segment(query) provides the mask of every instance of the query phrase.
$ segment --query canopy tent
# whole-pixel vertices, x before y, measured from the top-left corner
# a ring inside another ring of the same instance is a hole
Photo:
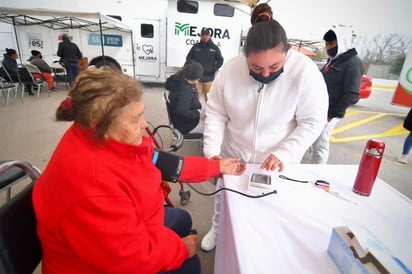
[[[124,24],[116,19],[98,12],[75,12],[47,9],[36,8],[32,9],[18,9],[6,7],[0,7],[0,21],[14,26],[18,51],[21,57],[20,49],[16,26],[25,26],[40,25],[54,30],[79,29],[100,34],[101,41],[103,41],[103,31],[108,30],[114,30],[126,33],[130,33],[132,38],[131,42],[133,50],[133,41],[132,28]],[[101,42],[101,53],[104,63],[104,46]],[[133,51],[133,55],[133,68],[135,63]]]

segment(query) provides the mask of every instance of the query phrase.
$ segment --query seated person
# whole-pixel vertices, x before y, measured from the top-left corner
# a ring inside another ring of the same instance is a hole
[[[198,97],[196,85],[203,73],[203,68],[199,63],[192,61],[194,62],[189,63],[184,66],[175,74],[169,77],[166,82],[166,89],[170,91],[169,95],[171,118],[174,127],[184,134],[189,133],[203,133],[203,129],[205,116],[204,111]]]
[[[2,63],[4,67],[7,71],[12,79],[11,80],[15,83],[19,83],[20,81],[18,74],[18,66],[17,62],[18,54],[16,50],[12,49],[6,48],[6,53],[4,54],[4,58],[2,62]],[[35,95],[32,91],[32,85],[30,84],[26,84],[25,87],[26,91],[31,95]]]
[[[41,72],[41,77],[42,77],[46,80],[48,87],[48,89],[52,91],[56,91],[56,89],[54,86],[54,77],[53,77],[51,68],[44,60],[40,51],[34,50],[31,51],[32,56],[29,58],[29,62],[37,67],[38,67]]]
[[[197,235],[191,233],[192,221],[189,213],[179,208],[164,207],[164,195],[161,185],[163,170],[154,165],[154,153],[153,140],[144,135],[147,124],[144,115],[143,89],[140,83],[116,69],[88,69],[80,74],[69,92],[69,96],[61,103],[56,112],[56,120],[61,121],[74,121],[60,141],[44,171],[36,182],[33,192],[33,202],[37,223],[37,229],[43,252],[42,273],[77,273],[156,273],[163,272],[185,274],[200,274],[200,262],[196,252]],[[230,158],[215,160],[193,156],[183,158],[183,164],[179,166],[181,179],[192,182],[204,181],[221,173],[239,175],[245,171],[245,165],[238,160]]]

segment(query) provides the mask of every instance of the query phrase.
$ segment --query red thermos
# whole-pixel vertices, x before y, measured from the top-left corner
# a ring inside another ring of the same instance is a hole
[[[353,191],[359,195],[368,196],[371,194],[371,191],[379,170],[385,147],[385,143],[382,141],[370,139],[367,143],[364,150],[358,169],[358,171],[353,188]]]

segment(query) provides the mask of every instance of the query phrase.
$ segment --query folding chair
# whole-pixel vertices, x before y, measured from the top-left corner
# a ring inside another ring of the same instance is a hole
[[[40,262],[42,257],[41,245],[36,232],[36,223],[35,214],[32,202],[32,192],[34,184],[40,174],[38,170],[27,162],[17,161],[4,161],[0,163],[0,190],[9,189],[18,181],[25,177],[30,177],[32,181],[23,189],[18,194],[7,200],[5,204],[0,208],[0,273],[7,274],[22,274],[33,273]]]
[[[51,68],[52,68],[52,72],[54,75],[55,86],[58,83],[62,83],[66,85],[67,89],[70,87],[66,70],[62,65],[58,64],[54,64]]]
[[[15,98],[17,98],[18,90],[19,87],[22,88],[21,86],[20,79],[14,79],[12,78],[7,70],[4,66],[1,66],[0,69],[0,77],[2,77],[6,84],[11,84],[15,85]],[[23,104],[23,98],[24,92],[22,89],[21,97],[20,97]]]
[[[14,90],[16,95],[17,93],[17,85],[13,83],[10,83],[4,79],[1,75],[0,78],[0,84],[1,96],[3,96],[4,97],[6,102],[6,106],[8,106],[10,97],[10,91]]]
[[[39,77],[34,77],[32,73],[30,71],[28,67],[29,64],[26,65],[21,65],[18,70],[20,81],[22,84],[23,90],[27,84],[31,85],[35,88],[37,88],[37,98],[39,98],[41,89],[45,82],[41,76],[41,72]],[[50,95],[50,91],[48,89],[48,95]],[[34,66],[32,65],[30,64],[30,66]],[[24,90],[22,93],[24,94]]]
[[[183,134],[184,140],[187,141],[199,142],[200,146],[200,150],[202,151],[203,145],[203,134],[201,133],[185,133],[187,134]],[[173,127],[173,124],[171,114],[170,103],[167,92],[163,90],[162,94],[163,100],[165,104],[168,118],[169,124],[169,125]]]

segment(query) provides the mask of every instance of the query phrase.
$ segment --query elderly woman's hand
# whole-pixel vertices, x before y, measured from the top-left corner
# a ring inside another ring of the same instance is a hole
[[[246,164],[242,162],[241,161],[240,159],[232,158],[222,158],[224,159],[220,159],[219,163],[220,173],[222,174],[226,174],[239,175],[243,174],[246,169]]]

